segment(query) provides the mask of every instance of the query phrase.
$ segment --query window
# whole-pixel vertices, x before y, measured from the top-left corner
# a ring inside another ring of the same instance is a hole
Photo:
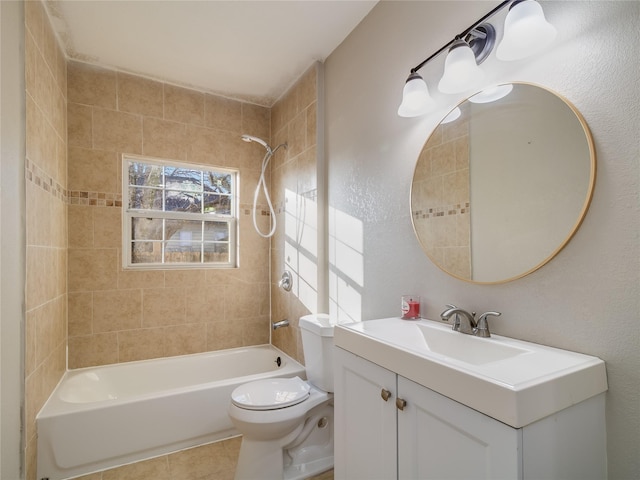
[[[138,157],[124,156],[123,162],[123,263],[125,268],[178,268],[237,267],[236,239],[237,233],[237,171],[215,167],[198,166]]]

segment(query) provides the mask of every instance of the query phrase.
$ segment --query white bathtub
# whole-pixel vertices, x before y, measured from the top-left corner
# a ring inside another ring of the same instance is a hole
[[[259,378],[305,376],[304,367],[275,347],[264,345],[199,354],[81,369],[66,372],[61,381],[37,416],[38,448],[37,478],[56,480],[73,477],[237,435],[227,413],[228,404],[232,390],[239,385]]]

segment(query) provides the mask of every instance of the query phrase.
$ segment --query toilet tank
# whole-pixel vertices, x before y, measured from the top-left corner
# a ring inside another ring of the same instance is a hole
[[[333,371],[333,344],[334,324],[330,319],[328,314],[310,314],[300,318],[299,325],[301,332],[306,373],[308,381],[321,390],[328,392],[334,392]]]

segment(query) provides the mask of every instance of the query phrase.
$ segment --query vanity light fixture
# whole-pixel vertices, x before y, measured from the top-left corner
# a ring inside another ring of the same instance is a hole
[[[397,114],[402,117],[414,117],[426,114],[433,103],[426,83],[418,71],[434,58],[443,52],[448,51],[445,62],[444,73],[438,84],[439,90],[444,93],[460,93],[475,87],[482,79],[484,75],[479,66],[493,50],[496,39],[495,28],[487,20],[504,8],[509,6],[509,11],[505,19],[503,39],[497,49],[496,56],[502,60],[518,60],[534,54],[548,46],[555,39],[556,29],[546,21],[542,8],[536,0],[506,0],[500,4],[418,65],[411,69],[403,90],[403,98]]]
[[[508,95],[513,89],[513,84],[502,84],[484,90],[468,98],[468,101],[472,103],[488,103],[496,101]]]
[[[439,90],[444,93],[457,93],[465,91],[477,85],[484,77],[484,73],[477,64],[475,55],[470,46],[467,42],[461,39],[456,39],[451,47],[445,61],[444,73],[438,85]]]

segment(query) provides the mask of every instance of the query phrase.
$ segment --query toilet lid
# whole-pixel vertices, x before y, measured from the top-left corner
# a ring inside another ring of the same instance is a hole
[[[242,385],[236,388],[231,395],[233,404],[241,408],[253,410],[270,410],[283,408],[295,405],[302,402],[308,398],[310,393],[310,389],[309,385],[298,377],[291,378],[279,378],[259,380]]]

